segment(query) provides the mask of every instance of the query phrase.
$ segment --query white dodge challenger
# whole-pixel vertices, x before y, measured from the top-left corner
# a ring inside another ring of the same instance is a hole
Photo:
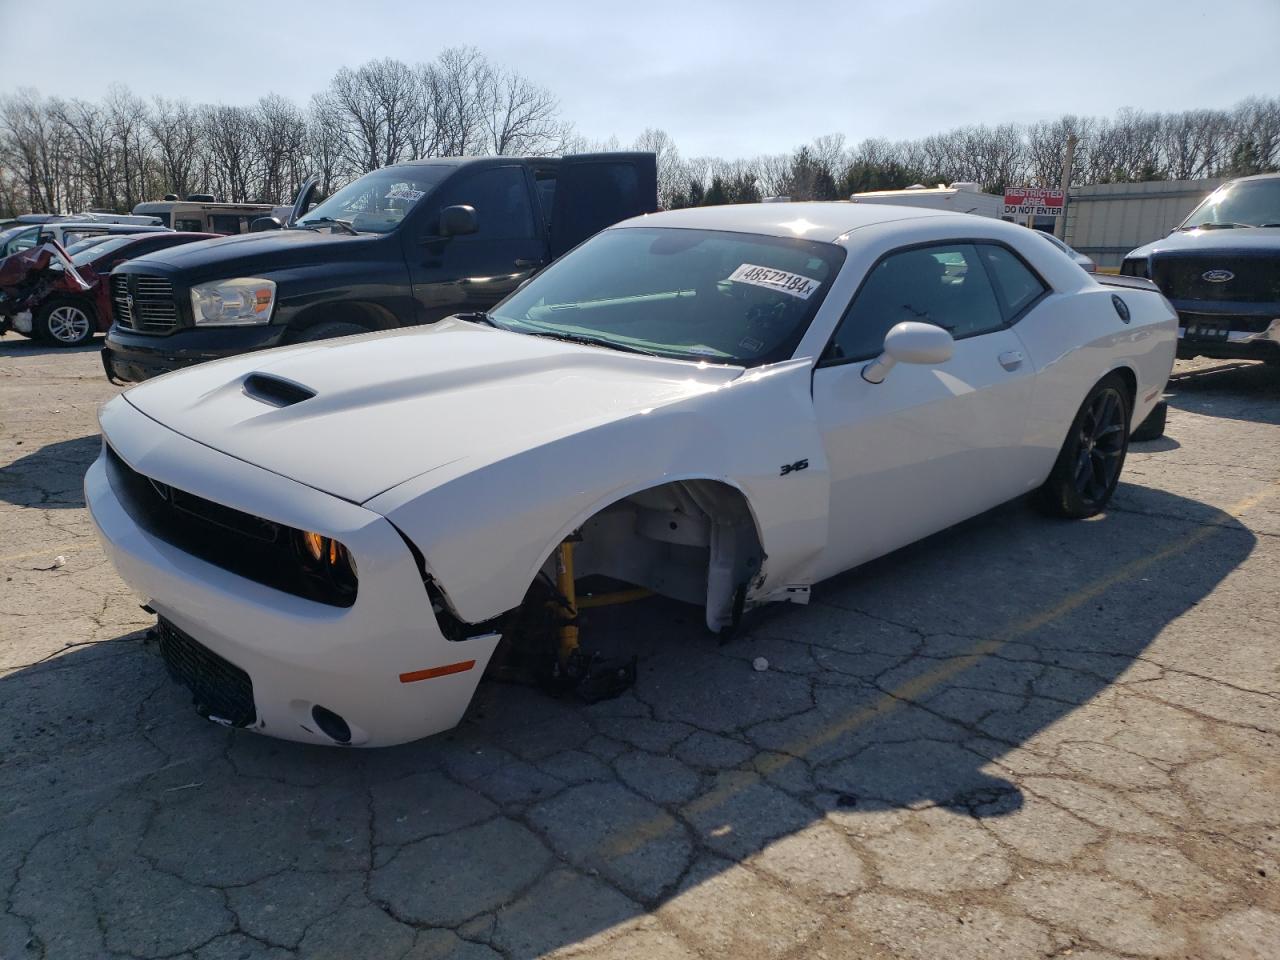
[[[1122,470],[1131,430],[1155,409],[1175,358],[1176,313],[1145,281],[1093,277],[1021,226],[960,214],[887,206],[834,203],[748,205],[669,212],[633,219],[599,233],[492,309],[424,327],[289,347],[206,364],[137,386],[102,407],[103,452],[85,476],[86,501],[115,568],[158,615],[160,646],[170,671],[191,689],[201,713],[224,724],[309,743],[375,746],[405,742],[457,724],[512,614],[573,541],[575,576],[600,575],[702,607],[712,632],[732,626],[743,611],[772,601],[806,602],[811,585],[1030,491],[1059,516],[1087,517],[1106,506]]]

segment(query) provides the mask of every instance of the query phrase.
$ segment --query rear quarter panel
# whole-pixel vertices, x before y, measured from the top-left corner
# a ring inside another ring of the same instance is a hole
[[[1109,288],[1087,278],[1075,291],[1053,293],[1015,327],[1037,371],[1037,380],[1027,424],[1026,442],[1039,451],[1043,473],[1047,476],[1083,399],[1093,385],[1113,370],[1125,369],[1133,375],[1136,385],[1130,428],[1142,422],[1158,402],[1172,368],[1176,346],[1176,314],[1157,291]],[[1116,297],[1128,308],[1129,320],[1125,323],[1116,305]]]

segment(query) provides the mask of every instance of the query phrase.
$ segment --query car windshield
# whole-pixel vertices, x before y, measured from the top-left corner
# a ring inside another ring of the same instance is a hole
[[[638,227],[609,229],[586,242],[499,304],[488,317],[496,326],[523,333],[596,343],[618,349],[683,359],[755,366],[790,358],[821,303],[846,254],[835,244],[721,231]]]
[[[1178,229],[1186,229],[1232,226],[1260,227],[1265,226],[1280,226],[1280,178],[1238,181],[1224,185],[1203,201]]]
[[[343,221],[359,232],[387,233],[395,229],[413,207],[453,170],[452,166],[437,164],[391,166],[368,174],[345,186],[297,220],[295,227],[327,227],[326,221]]]

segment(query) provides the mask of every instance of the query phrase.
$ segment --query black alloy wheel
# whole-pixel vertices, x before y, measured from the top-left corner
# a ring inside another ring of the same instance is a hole
[[[1092,388],[1077,412],[1051,473],[1039,492],[1040,503],[1052,514],[1070,519],[1082,519],[1095,515],[1105,508],[1118,484],[1129,444],[1130,401],[1128,383],[1118,374],[1109,374]]]

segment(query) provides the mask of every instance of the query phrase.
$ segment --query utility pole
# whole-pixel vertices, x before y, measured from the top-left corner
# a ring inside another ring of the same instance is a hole
[[[1075,134],[1070,134],[1067,140],[1060,184],[1064,199],[1063,213],[1057,218],[1054,228],[1054,236],[1065,241],[1066,217],[1069,191],[1073,167],[1074,155],[1078,140]]]

